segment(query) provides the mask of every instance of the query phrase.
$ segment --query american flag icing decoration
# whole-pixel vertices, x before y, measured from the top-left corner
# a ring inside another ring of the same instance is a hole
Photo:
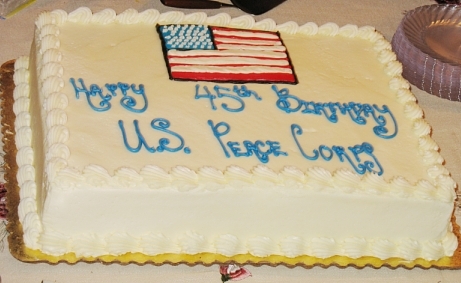
[[[210,81],[221,82],[249,82],[296,83],[296,77],[286,49],[278,33],[274,32],[228,28],[200,25],[173,24],[159,26],[158,30],[164,47],[165,56],[171,79],[178,80]]]

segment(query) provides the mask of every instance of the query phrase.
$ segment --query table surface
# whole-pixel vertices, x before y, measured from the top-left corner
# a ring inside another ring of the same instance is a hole
[[[185,265],[173,266],[169,265],[157,266],[147,265],[143,266],[133,265],[122,266],[117,264],[108,265],[79,263],[74,265],[63,264],[55,265],[21,263],[9,254],[7,243],[0,252],[0,282],[51,282],[62,283],[85,282],[110,282],[114,283],[125,282],[221,282],[217,266],[206,267],[202,266],[189,267]],[[419,6],[434,4],[436,1],[424,0],[388,1],[384,0],[340,1],[330,0],[288,0],[275,9],[254,18],[258,20],[271,17],[278,23],[294,21],[301,25],[307,22],[315,22],[319,25],[329,22],[334,22],[341,26],[347,24],[355,24],[359,26],[372,25],[390,41],[405,13]],[[365,268],[360,270],[353,268],[340,269],[335,267],[325,268],[316,267],[311,269],[261,266],[259,267],[247,266],[253,276],[244,280],[245,283],[260,282],[429,282],[461,282],[461,271],[456,270],[418,269],[411,270],[382,268],[381,269]],[[95,12],[109,7],[119,13],[130,7],[140,11],[152,8],[165,12],[171,10],[180,10],[163,6],[159,0],[93,1],[62,1],[38,0],[34,4],[5,20],[0,20],[0,63],[28,54],[32,40],[35,17],[42,11],[60,9],[70,12],[81,6],[89,7]],[[425,113],[426,120],[433,126],[433,137],[439,145],[448,169],[457,183],[461,182],[461,104],[439,98],[413,87],[412,89]],[[245,14],[236,8],[224,8],[205,11],[211,16],[225,11],[234,17]],[[198,10],[181,10],[186,13],[194,12]]]

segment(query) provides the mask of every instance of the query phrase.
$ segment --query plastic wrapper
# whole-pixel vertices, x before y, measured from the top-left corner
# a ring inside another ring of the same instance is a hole
[[[0,19],[5,19],[12,16],[24,8],[31,4],[35,2],[35,0],[0,0]]]

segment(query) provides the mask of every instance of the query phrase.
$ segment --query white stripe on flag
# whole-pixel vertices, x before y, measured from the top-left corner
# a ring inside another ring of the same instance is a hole
[[[245,39],[237,38],[215,37],[214,39],[216,43],[236,44],[243,45],[250,45],[271,46],[280,46],[282,45],[280,41],[274,42],[276,41],[270,41],[255,39]]]
[[[217,43],[216,45],[218,49],[223,49],[227,50],[231,49],[248,50],[268,50],[273,51],[282,52],[286,51],[286,49],[283,45],[279,46],[261,46],[245,45],[241,45],[223,44],[219,44]]]
[[[233,36],[251,38],[271,39],[275,40],[279,40],[279,38],[277,34],[266,32],[251,31],[235,30],[224,30],[217,28],[212,28],[212,31],[214,36],[219,35],[228,36],[232,37]]]
[[[182,51],[176,50],[168,50],[168,56],[178,57],[201,56],[239,56],[246,57],[269,58],[277,58],[282,59],[287,57],[286,53],[282,52],[264,51],[240,50],[186,50]]]
[[[289,62],[286,60],[278,60],[262,59],[243,57],[173,57],[169,59],[170,64],[179,64],[202,65],[234,65],[236,64],[253,65],[282,66],[289,66]]]

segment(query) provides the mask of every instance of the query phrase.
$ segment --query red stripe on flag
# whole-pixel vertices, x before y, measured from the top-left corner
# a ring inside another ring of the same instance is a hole
[[[187,72],[172,72],[172,78],[180,80],[188,80],[192,79],[198,81],[207,81],[242,82],[247,82],[249,81],[258,82],[289,83],[295,83],[297,78],[292,74],[268,73],[237,74],[208,73],[195,72],[193,73]]]
[[[282,61],[288,61],[287,58],[279,58],[263,57],[253,56],[233,55],[222,55],[216,54],[218,55],[210,55],[204,56],[200,55],[180,56],[167,56],[168,58],[168,60],[175,58],[183,59],[184,58],[201,58],[205,59],[210,58],[220,58],[233,57],[248,58],[264,60],[268,60],[275,61],[275,60]]]
[[[281,66],[270,66],[266,65],[248,64],[237,64],[230,63],[226,64],[210,64],[205,66],[209,66],[230,67],[254,67],[258,66],[265,67],[274,67],[287,69],[291,69],[291,66],[287,65]],[[181,64],[176,64],[172,63],[174,64],[170,64],[171,69],[172,68],[176,66],[202,66],[204,65],[186,64],[187,63]]]

